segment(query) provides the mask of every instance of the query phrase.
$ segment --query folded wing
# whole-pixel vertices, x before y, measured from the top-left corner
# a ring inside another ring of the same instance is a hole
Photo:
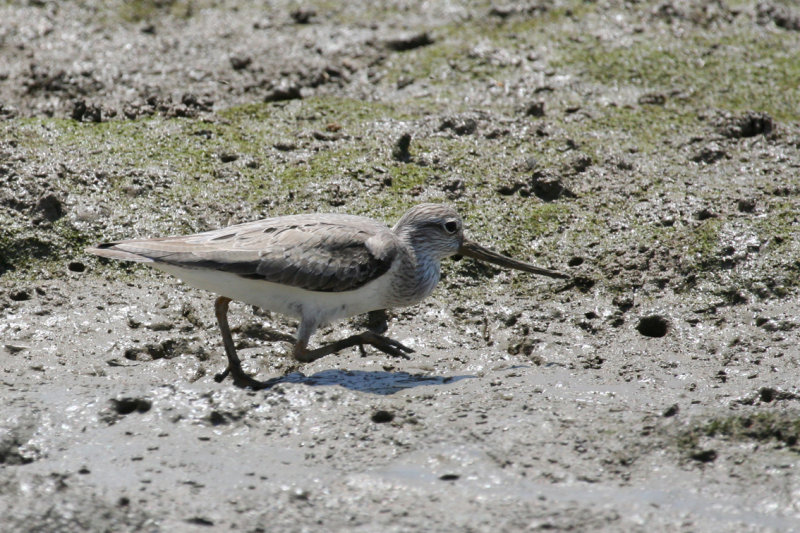
[[[402,247],[389,228],[369,219],[347,215],[298,215],[258,221],[189,236],[105,243],[86,250],[93,254],[117,259],[170,264],[184,268],[209,269],[231,273],[252,279],[260,279],[313,291],[338,292],[356,289],[387,272]]]

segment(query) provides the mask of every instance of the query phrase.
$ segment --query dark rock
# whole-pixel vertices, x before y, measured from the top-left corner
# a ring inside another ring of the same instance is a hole
[[[265,95],[264,102],[271,102],[291,100],[296,99],[300,99],[302,98],[300,86],[296,84],[288,84],[286,85],[281,85],[272,89],[270,92]]]
[[[186,519],[185,522],[188,524],[196,526],[212,527],[215,523],[211,520],[201,516],[197,516]]]
[[[634,166],[633,162],[623,156],[615,155],[606,159],[605,163],[614,167],[620,170],[624,170],[626,171],[633,170]]]
[[[561,198],[573,198],[577,196],[563,184],[561,178],[543,170],[534,172],[530,178],[526,181],[510,178],[500,184],[496,189],[499,194],[507,196],[517,193],[521,196],[526,198],[534,195],[544,201],[551,201]]]
[[[495,189],[498,193],[504,196],[509,196],[514,194],[521,189],[524,185],[524,183],[517,181],[511,181],[511,180],[501,184]]]
[[[397,90],[402,89],[413,84],[415,80],[411,77],[407,76],[402,76],[397,80],[396,84]]]
[[[582,359],[582,368],[589,370],[598,370],[602,368],[602,365],[605,361],[605,359],[598,355],[591,355],[593,356],[588,356]],[[591,333],[596,333],[598,330],[590,324],[586,322],[579,322],[578,325],[587,331]]]
[[[715,143],[710,143],[710,144],[702,148],[690,157],[691,161],[700,163],[713,164],[719,160],[727,157],[729,155],[720,147]]]
[[[71,114],[71,119],[78,121],[88,121],[98,123],[102,121],[102,111],[99,106],[88,104],[83,100],[76,100],[73,104],[73,108]]]
[[[770,2],[760,2],[756,9],[757,19],[760,24],[765,24],[771,21],[777,26],[792,31],[800,31],[800,14],[792,10],[787,6],[782,5]]]
[[[453,199],[458,198],[465,189],[465,185],[462,179],[457,178],[453,178],[443,185],[442,188],[447,194],[447,198]]]
[[[466,135],[474,133],[477,129],[478,124],[476,119],[470,117],[462,119],[457,119],[453,117],[448,117],[443,119],[439,127],[439,131],[451,130],[458,135]]]
[[[724,136],[730,138],[741,138],[752,137],[761,134],[767,135],[772,132],[774,125],[773,120],[769,114],[762,112],[749,111],[741,115],[726,117],[720,121],[717,127],[718,132]]]
[[[410,151],[409,151],[411,139],[412,137],[410,133],[403,133],[397,140],[394,145],[392,152],[392,156],[396,161],[405,162],[410,161]]]
[[[632,296],[626,295],[619,295],[612,298],[612,303],[617,307],[623,312],[630,310],[634,305],[634,300]]]
[[[34,461],[37,457],[31,455],[30,451],[25,451],[26,447],[31,438],[32,428],[27,428],[23,426],[12,427],[3,427],[0,433],[0,465],[21,465],[28,464]]]
[[[6,103],[0,103],[0,119],[10,119],[16,117],[18,113],[16,109],[12,106]]]
[[[64,210],[62,202],[54,193],[48,193],[40,198],[34,208],[34,212],[46,220],[52,222],[64,216]]]
[[[539,118],[545,116],[545,105],[544,101],[536,101],[528,104],[525,109],[525,115]]]
[[[755,324],[766,331],[773,332],[784,331],[790,331],[796,328],[797,324],[790,320],[783,319],[783,320],[768,317],[760,316],[755,319]]]
[[[572,158],[569,164],[572,171],[578,174],[583,172],[591,166],[593,162],[590,156],[586,154],[580,153]]]
[[[168,339],[159,344],[149,343],[142,347],[140,346],[128,348],[124,351],[124,357],[129,360],[140,361],[154,360],[163,358],[170,359],[175,357],[187,351],[189,343],[186,339],[174,340],[176,339]]]
[[[507,136],[510,134],[510,130],[507,128],[495,128],[485,134],[485,139],[495,139]]]
[[[564,185],[560,177],[541,171],[536,171],[533,175],[529,183],[528,191],[544,201],[552,201],[562,197],[573,198],[577,196]],[[520,193],[525,196],[523,189]]]
[[[704,207],[695,213],[695,218],[700,221],[703,221],[711,218],[715,218],[718,216],[708,209],[709,208]]]
[[[181,99],[181,103],[187,107],[196,109],[204,111],[208,111],[212,109],[213,105],[213,100],[206,97],[202,99],[196,95],[192,93],[184,93]]]
[[[488,12],[489,16],[496,17],[503,20],[513,16],[522,15],[526,15],[530,16],[545,13],[551,9],[551,2],[543,2],[512,2],[511,4],[499,5],[493,5]]]
[[[638,98],[638,103],[642,105],[664,105],[666,101],[666,96],[661,93],[645,93]]]
[[[705,463],[712,462],[716,459],[718,455],[716,451],[712,449],[707,450],[699,450],[694,452],[690,454],[691,459],[696,461]]]
[[[674,416],[679,413],[679,408],[678,404],[673,404],[665,410],[662,414],[663,417],[670,417]]]
[[[759,391],[759,398],[761,402],[768,403],[774,401],[777,395],[777,390],[769,387],[762,387]]]
[[[151,401],[143,398],[123,397],[124,398],[110,400],[113,408],[118,414],[125,415],[135,412],[144,413],[150,410],[152,403]]]
[[[214,410],[209,414],[208,419],[211,424],[215,426],[224,425],[222,424],[227,424],[227,420],[225,415],[216,410]]]
[[[252,58],[248,56],[242,56],[236,55],[229,58],[231,65],[234,70],[244,70],[252,64]]]
[[[31,296],[30,292],[26,289],[16,289],[18,290],[13,290],[9,292],[9,298],[13,301],[25,301],[30,300]]]
[[[420,32],[422,33],[406,34],[391,38],[385,41],[386,47],[394,51],[406,51],[429,45],[434,43],[434,41],[427,32]]]
[[[342,133],[328,133],[317,130],[315,130],[310,133],[314,139],[322,141],[330,142],[339,140],[345,137]]]
[[[289,13],[294,22],[298,24],[308,24],[315,15],[316,17],[316,10],[311,7],[300,7]]]
[[[489,11],[489,15],[504,19],[509,17],[517,12],[515,6],[505,5],[501,6],[492,6]]]
[[[756,205],[755,199],[750,198],[745,199],[739,199],[737,202],[737,209],[741,212],[747,213],[751,213],[755,211]]]
[[[289,141],[279,141],[273,144],[273,146],[276,149],[282,151],[292,151],[297,149],[298,147],[296,143]]]

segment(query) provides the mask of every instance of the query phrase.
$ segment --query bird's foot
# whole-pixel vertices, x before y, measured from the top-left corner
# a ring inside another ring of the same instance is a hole
[[[231,375],[236,386],[242,388],[249,388],[255,390],[261,390],[269,388],[276,384],[280,381],[280,378],[274,378],[264,381],[259,381],[245,373],[241,367],[234,366],[233,368],[229,365],[224,371],[215,375],[214,380],[218,383],[222,382],[228,375]]]
[[[226,367],[226,368],[223,372],[217,373],[214,377],[215,382],[220,383],[225,380],[225,379],[230,373],[230,367]]]
[[[362,356],[367,356],[363,345],[368,344],[389,355],[406,359],[411,359],[407,354],[415,352],[414,350],[393,339],[378,334],[371,331],[367,331],[355,336],[360,340],[358,346]]]
[[[347,348],[358,346],[362,355],[366,355],[363,345],[368,344],[389,355],[409,359],[408,353],[413,353],[414,350],[405,346],[399,342],[370,331],[363,332],[312,350],[307,350],[304,343],[298,343],[295,347],[293,354],[296,360],[306,363],[313,362],[327,355],[338,352]]]

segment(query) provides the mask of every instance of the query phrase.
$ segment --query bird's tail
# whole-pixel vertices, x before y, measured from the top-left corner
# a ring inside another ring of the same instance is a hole
[[[119,260],[142,262],[153,262],[153,259],[128,251],[118,248],[117,246],[124,243],[116,242],[109,243],[102,243],[94,247],[88,247],[84,250],[89,253],[103,257]]]

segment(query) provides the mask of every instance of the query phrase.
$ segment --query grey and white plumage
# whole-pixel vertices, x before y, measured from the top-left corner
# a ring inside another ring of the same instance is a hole
[[[145,262],[176,276],[191,285],[221,295],[217,302],[217,314],[229,360],[229,368],[239,383],[251,386],[261,384],[241,373],[227,326],[227,302],[237,300],[301,319],[293,354],[301,361],[312,360],[347,346],[370,344],[389,354],[403,356],[411,350],[396,341],[366,332],[315,350],[307,350],[308,341],[316,329],[333,321],[367,312],[412,305],[429,296],[440,279],[440,261],[457,253],[509,267],[554,277],[568,277],[560,273],[540,268],[499,255],[464,239],[462,219],[452,207],[440,204],[420,204],[407,211],[392,229],[369,218],[340,214],[314,214],[277,217],[187,236],[128,240],[101,244],[86,251],[109,258]]]

